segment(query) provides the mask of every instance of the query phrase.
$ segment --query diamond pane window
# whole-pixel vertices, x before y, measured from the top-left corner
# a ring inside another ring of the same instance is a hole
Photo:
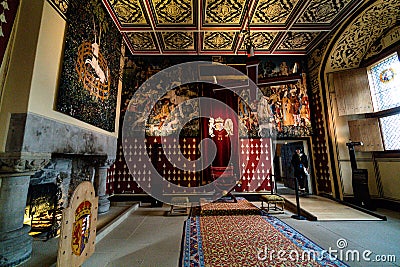
[[[374,109],[374,111],[378,111],[385,110],[396,107],[400,106],[400,62],[397,53],[394,54],[375,64],[370,67],[371,92]]]
[[[396,114],[396,115],[385,117],[380,118],[380,120],[385,150],[400,150],[400,114]]]

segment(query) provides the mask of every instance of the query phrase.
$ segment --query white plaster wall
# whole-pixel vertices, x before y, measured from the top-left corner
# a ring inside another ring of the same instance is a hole
[[[378,163],[381,180],[383,188],[383,195],[385,198],[389,198],[400,201],[400,159],[394,159],[386,158],[384,159],[378,159]]]
[[[19,7],[18,14],[14,22],[14,27],[15,35],[13,40],[10,39],[9,47],[12,46],[8,68],[5,67],[1,69],[1,75],[5,76],[0,116],[0,152],[4,152],[9,125],[10,114],[15,113],[26,113],[28,105],[30,88],[31,84],[33,67],[36,51],[36,47],[44,0],[21,0]]]

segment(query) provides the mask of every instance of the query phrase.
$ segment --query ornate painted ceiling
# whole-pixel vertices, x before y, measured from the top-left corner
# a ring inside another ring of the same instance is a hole
[[[247,44],[250,39],[255,48],[256,54],[292,54],[301,55],[306,54],[326,36],[332,30],[357,8],[363,1],[355,0],[212,0],[102,0],[121,33],[130,50],[134,54],[171,54],[226,55],[245,54]]]

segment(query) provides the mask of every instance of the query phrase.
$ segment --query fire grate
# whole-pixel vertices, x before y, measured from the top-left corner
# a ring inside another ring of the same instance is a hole
[[[62,211],[62,204],[60,200],[62,196],[62,193],[58,182],[56,183],[50,183],[30,185],[28,193],[27,207],[26,212],[29,218],[31,228],[30,235],[38,239],[46,240],[58,236],[61,227]]]

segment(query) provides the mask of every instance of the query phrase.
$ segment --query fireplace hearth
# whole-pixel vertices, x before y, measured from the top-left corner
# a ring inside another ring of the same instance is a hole
[[[59,185],[52,183],[44,183],[46,184],[31,185],[28,190],[27,211],[31,227],[30,235],[36,238],[47,240],[54,237],[58,236],[61,224],[62,213],[61,192]]]

